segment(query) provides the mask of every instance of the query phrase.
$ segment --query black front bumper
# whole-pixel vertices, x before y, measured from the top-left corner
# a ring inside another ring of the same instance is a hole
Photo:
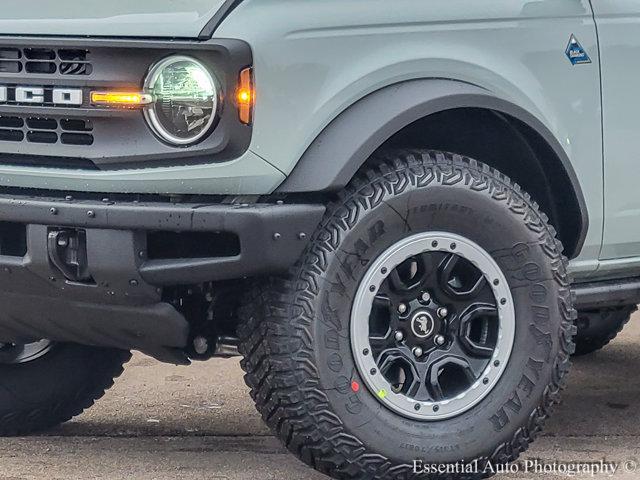
[[[189,326],[183,315],[169,304],[162,301],[162,286],[185,285],[280,273],[286,271],[300,256],[325,212],[324,205],[294,204],[216,204],[91,201],[34,197],[0,196],[0,342],[22,343],[42,338],[93,345],[141,350],[162,359],[170,359],[169,351],[185,348],[189,335]],[[223,232],[237,237],[238,251],[230,256],[207,257],[199,254],[192,257],[169,255],[165,258],[148,258],[148,239],[159,232]],[[85,262],[91,281],[76,281],[67,277],[52,259],[50,239],[51,233],[60,230],[81,231],[86,243]],[[23,231],[26,248],[16,255],[14,242]]]

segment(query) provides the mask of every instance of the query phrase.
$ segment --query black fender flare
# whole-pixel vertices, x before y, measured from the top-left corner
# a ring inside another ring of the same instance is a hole
[[[543,139],[559,159],[566,174],[580,209],[581,219],[581,230],[575,251],[579,252],[586,236],[588,225],[588,214],[585,199],[575,171],[568,156],[555,136],[539,119],[521,107],[495,96],[492,92],[475,85],[459,81],[443,79],[418,79],[403,82],[386,87],[372,93],[361,99],[337,116],[310,145],[286,180],[276,189],[276,193],[297,193],[335,191],[345,187],[367,159],[393,135],[414,122],[433,114],[456,108],[484,108],[508,115],[527,125]]]

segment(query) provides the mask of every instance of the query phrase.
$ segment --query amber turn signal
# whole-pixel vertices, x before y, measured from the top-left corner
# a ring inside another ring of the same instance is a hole
[[[99,105],[130,107],[143,106],[152,103],[153,99],[151,95],[138,92],[91,92],[91,100],[92,104]]]
[[[253,73],[252,68],[245,68],[240,74],[238,87],[236,91],[236,103],[238,107],[240,121],[245,124],[251,124],[253,115],[253,108],[255,104],[255,90],[253,82]]]

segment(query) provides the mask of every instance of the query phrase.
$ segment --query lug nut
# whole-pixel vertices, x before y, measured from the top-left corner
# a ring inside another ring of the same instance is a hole
[[[423,292],[421,296],[422,301],[426,303],[430,301],[431,298],[429,293],[427,292]]]
[[[423,353],[423,352],[422,348],[418,347],[416,347],[413,349],[413,353],[415,357],[421,357]]]
[[[398,305],[398,311],[401,315],[402,314],[406,313],[407,309],[407,306],[403,303],[402,303]]]
[[[436,345],[441,346],[445,344],[446,342],[446,340],[444,336],[442,335],[436,335],[434,339]]]
[[[404,339],[404,335],[402,331],[396,331],[395,334],[395,340],[399,342],[403,340]]]
[[[442,307],[438,309],[437,313],[440,318],[444,318],[448,315],[448,311],[447,308],[443,307]]]

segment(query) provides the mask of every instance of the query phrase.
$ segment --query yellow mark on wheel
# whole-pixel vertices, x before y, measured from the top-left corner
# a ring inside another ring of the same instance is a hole
[[[383,389],[381,389],[378,393],[379,398],[384,399],[387,395],[387,391]]]

